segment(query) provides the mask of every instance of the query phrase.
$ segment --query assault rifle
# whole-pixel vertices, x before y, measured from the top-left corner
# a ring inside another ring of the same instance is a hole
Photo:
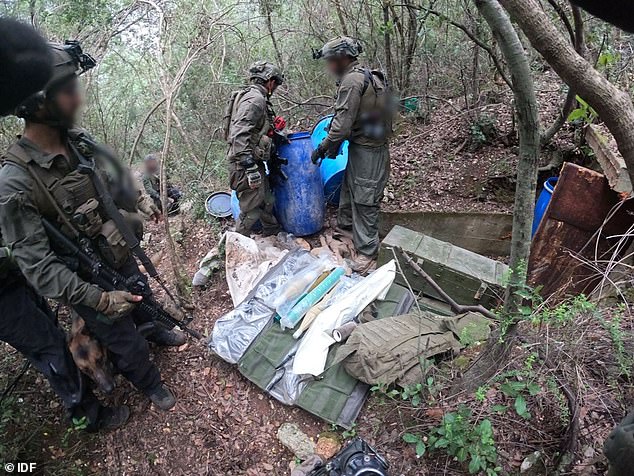
[[[282,180],[288,180],[286,173],[282,170],[282,166],[288,164],[288,160],[281,157],[279,154],[278,150],[280,146],[289,142],[289,141],[285,134],[275,130],[273,130],[273,145],[271,151],[270,158],[267,163],[269,174],[273,181]]]
[[[81,246],[77,245],[46,219],[42,219],[43,225],[51,241],[63,249],[67,257],[75,261],[67,263],[73,268],[81,266],[82,270],[86,269],[90,274],[92,283],[99,286],[106,291],[125,290],[135,295],[142,296],[143,300],[139,302],[135,310],[149,318],[154,323],[170,330],[177,327],[198,340],[202,337],[200,333],[187,327],[194,317],[190,316],[182,320],[178,320],[165,310],[162,305],[155,300],[147,280],[140,272],[126,277],[110,268],[99,259],[92,251],[87,240],[81,239]]]

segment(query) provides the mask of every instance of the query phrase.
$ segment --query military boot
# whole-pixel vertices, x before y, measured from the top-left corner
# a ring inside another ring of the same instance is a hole
[[[350,267],[354,273],[355,272],[364,275],[372,271],[376,268],[376,260],[372,257],[361,254],[360,253],[354,261],[350,260]]]
[[[130,414],[130,410],[128,406],[122,405],[123,406],[109,407],[103,407],[100,412],[96,430],[110,431],[122,427],[128,421]]]
[[[147,336],[147,340],[156,344],[160,346],[165,346],[178,347],[186,343],[186,338],[185,334],[179,331],[175,330],[170,330],[161,328],[151,334]]]
[[[145,393],[151,401],[159,408],[164,411],[167,411],[174,407],[176,403],[176,399],[174,394],[162,383]]]

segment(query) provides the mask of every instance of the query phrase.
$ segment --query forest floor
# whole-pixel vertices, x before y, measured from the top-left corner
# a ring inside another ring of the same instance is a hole
[[[299,409],[281,405],[242,377],[237,369],[211,354],[202,339],[174,349],[153,349],[153,356],[167,384],[179,399],[175,408],[163,414],[121,378],[114,394],[105,399],[108,403],[128,404],[133,413],[126,427],[107,433],[92,435],[68,428],[62,410],[43,378],[30,369],[0,409],[0,463],[9,455],[13,460],[37,462],[39,474],[71,475],[88,474],[131,475],[287,475],[294,456],[279,443],[276,434],[281,423],[294,422],[314,440],[324,431],[337,431],[344,437],[363,436],[391,461],[391,475],[416,475],[467,474],[465,466],[440,451],[419,459],[413,447],[402,440],[405,431],[426,434],[439,424],[444,412],[457,411],[464,402],[476,408],[477,422],[486,417],[494,423],[497,452],[504,469],[516,472],[526,457],[538,450],[546,465],[552,465],[571,438],[577,442],[572,474],[601,474],[606,466],[600,451],[602,441],[622,414],[631,390],[621,382],[621,359],[609,357],[618,327],[602,325],[586,316],[575,326],[555,330],[549,338],[565,356],[557,360],[556,368],[537,358],[529,345],[517,346],[499,382],[482,389],[480,395],[447,396],[447,384],[462,372],[464,361],[441,366],[418,407],[398,396],[373,392],[352,431],[345,433]],[[440,108],[428,126],[402,125],[393,148],[393,173],[384,207],[393,210],[475,211],[510,211],[513,193],[498,187],[489,188],[491,177],[507,177],[514,166],[513,146],[499,139],[470,151],[470,122],[448,106]],[[217,272],[204,290],[194,290],[195,319],[192,326],[209,336],[215,320],[233,308],[222,270]],[[215,223],[184,219],[179,248],[190,277],[196,270],[200,259],[217,243],[222,227]],[[499,410],[518,404],[500,388],[509,378],[535,381],[540,391],[525,396],[532,415]],[[22,358],[7,346],[0,346],[0,386],[10,381],[22,366]],[[578,394],[579,414],[571,414],[558,382],[565,376],[566,382],[585,383]],[[510,130],[509,100],[490,107],[502,136]],[[165,246],[162,226],[150,225],[152,253]],[[554,118],[560,95],[557,90],[539,94],[542,104],[555,104],[546,119]],[[542,338],[542,327],[525,329],[528,343]],[[566,339],[584,350],[571,351]],[[477,348],[465,354],[467,361],[477,353]],[[571,418],[579,424],[569,434]],[[621,335],[621,344],[628,340]]]

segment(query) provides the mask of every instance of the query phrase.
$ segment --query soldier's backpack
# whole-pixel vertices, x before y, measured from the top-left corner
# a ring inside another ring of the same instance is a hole
[[[222,125],[223,129],[223,139],[228,142],[229,139],[229,135],[231,124],[232,117],[233,113],[235,107],[244,95],[251,87],[246,87],[239,90],[233,91],[230,96],[226,103],[223,115],[223,120]]]
[[[395,107],[395,103],[393,95],[387,79],[382,71],[363,68],[364,82],[361,92],[362,99],[371,85],[374,95],[374,105],[373,110],[362,117],[363,129],[364,136],[376,139],[382,139],[391,135],[392,131],[392,123]]]

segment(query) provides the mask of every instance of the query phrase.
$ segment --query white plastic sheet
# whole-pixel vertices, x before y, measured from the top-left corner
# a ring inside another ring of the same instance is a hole
[[[259,239],[258,241],[234,232],[226,232],[226,278],[234,306],[237,307],[246,297],[260,279],[289,251],[278,246],[274,239]]]
[[[392,260],[375,271],[350,289],[346,295],[340,298],[318,316],[300,342],[293,364],[293,373],[298,375],[307,374],[317,376],[324,372],[329,348],[335,341],[332,337],[332,331],[343,324],[352,320],[367,306],[376,299],[384,299],[395,278],[396,272],[396,263]]]

